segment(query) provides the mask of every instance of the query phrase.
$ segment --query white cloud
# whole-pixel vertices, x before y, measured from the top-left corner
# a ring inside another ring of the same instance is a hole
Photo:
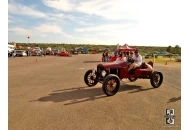
[[[26,29],[19,27],[15,27],[13,28],[9,28],[8,31],[11,32],[12,32],[18,35],[23,35],[27,36],[33,34],[32,31],[28,30],[30,29]]]
[[[43,0],[44,4],[49,7],[55,8],[59,10],[69,11],[73,11],[75,7],[74,3],[71,2],[73,1],[67,0]]]
[[[29,36],[34,35],[43,36],[43,37],[51,33],[54,34],[60,34],[68,38],[73,38],[71,37],[73,36],[69,35],[63,31],[61,27],[55,24],[47,23],[43,23],[45,24],[42,24],[38,26],[26,29],[21,27],[17,27],[9,28],[9,32],[12,32],[16,34],[17,35],[27,35],[25,36],[31,35]]]
[[[74,12],[74,11],[92,15],[102,16],[102,17],[110,19],[135,19],[136,14],[135,9],[138,9],[134,5],[138,3],[133,3],[133,5],[129,3],[128,3],[125,5],[123,5],[123,1],[121,0],[116,0],[118,1],[112,0],[108,0],[110,1],[104,0],[91,0],[85,1],[87,0],[82,0],[79,2],[74,1],[76,0],[43,0],[44,4],[47,6],[58,10],[70,12]],[[132,13],[131,10],[131,9],[133,9]]]
[[[35,27],[34,26],[34,30],[44,33],[49,33],[62,34],[63,33],[60,27],[56,25],[44,24],[39,25],[41,26]]]
[[[94,31],[106,32],[123,30],[130,28],[135,25],[133,24],[105,24],[107,25],[94,26],[82,28],[75,29],[76,32],[96,32]]]
[[[93,25],[93,23],[90,23],[82,21],[75,21],[75,22],[80,24],[83,25]]]
[[[8,15],[8,22],[13,23],[14,22],[15,23],[19,22],[20,23],[25,22],[25,20],[15,17],[12,15]]]
[[[24,15],[35,17],[42,17],[42,18],[46,17],[46,14],[42,12],[36,10],[27,6],[26,6],[12,2],[11,1],[8,5],[8,12],[12,14],[17,14],[21,15],[19,14]]]
[[[8,19],[8,23],[13,23],[14,21],[10,19]]]
[[[46,13],[39,11],[35,9],[36,5],[33,5],[29,7],[30,6],[27,6],[17,3],[16,2],[12,0],[9,4],[8,10],[10,19],[12,19],[12,16],[10,15],[14,15],[14,14],[27,16],[35,18],[43,18],[47,20],[48,21],[54,21],[58,23],[62,23],[67,24],[65,23],[69,24],[66,21],[66,19],[72,20],[73,21],[79,23],[79,22],[76,17],[73,16],[73,15],[62,13],[64,12],[59,13],[61,12],[51,13]],[[17,20],[17,22],[22,22],[16,18],[13,18]],[[81,22],[81,24],[86,25],[88,24],[86,24]],[[9,22],[14,22],[10,20],[9,20]]]

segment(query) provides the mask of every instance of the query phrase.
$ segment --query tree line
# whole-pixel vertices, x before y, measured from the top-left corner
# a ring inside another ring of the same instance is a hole
[[[50,47],[53,49],[59,49],[61,50],[63,48],[70,50],[68,49],[81,48],[88,48],[89,51],[98,51],[102,50],[107,49],[112,51],[116,49],[117,45],[99,45],[83,44],[68,44],[64,43],[60,44],[59,42],[59,44],[53,43],[16,43],[17,46],[28,47],[39,47],[44,49]],[[142,53],[149,53],[157,51],[160,52],[167,52],[175,54],[177,54],[181,55],[181,47],[178,45],[177,45],[174,47],[173,48],[170,44],[168,47],[154,46],[129,46],[135,48],[136,48]]]

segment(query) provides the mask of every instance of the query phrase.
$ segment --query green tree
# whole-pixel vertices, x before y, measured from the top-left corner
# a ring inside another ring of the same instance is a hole
[[[172,53],[181,55],[181,47],[178,45],[177,45],[172,49]]]
[[[166,50],[166,51],[171,53],[172,51],[172,47],[170,46],[168,46]]]

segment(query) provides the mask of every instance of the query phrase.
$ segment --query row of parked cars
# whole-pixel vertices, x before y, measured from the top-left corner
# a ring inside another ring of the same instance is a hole
[[[35,53],[29,52],[28,52],[25,50],[13,50],[15,51],[11,51],[13,52],[9,54],[10,57],[15,56],[16,57],[20,57],[33,56],[40,56],[43,54],[40,52]],[[27,55],[27,53],[28,53],[28,54]]]
[[[22,57],[27,56],[27,55],[26,51],[22,50],[14,50],[13,53],[14,56],[18,57]]]

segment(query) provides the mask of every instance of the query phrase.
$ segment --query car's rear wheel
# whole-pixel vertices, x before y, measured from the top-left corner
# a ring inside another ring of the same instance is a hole
[[[118,91],[120,87],[120,80],[118,76],[111,74],[109,75],[104,79],[102,87],[103,91],[107,96],[111,96],[115,95]]]
[[[150,78],[150,82],[153,87],[156,88],[160,87],[163,81],[163,74],[160,72],[155,71],[151,74]]]
[[[90,70],[89,70],[85,73],[84,78],[85,83],[90,87],[94,86],[98,83],[96,73],[94,73],[92,69]]]

